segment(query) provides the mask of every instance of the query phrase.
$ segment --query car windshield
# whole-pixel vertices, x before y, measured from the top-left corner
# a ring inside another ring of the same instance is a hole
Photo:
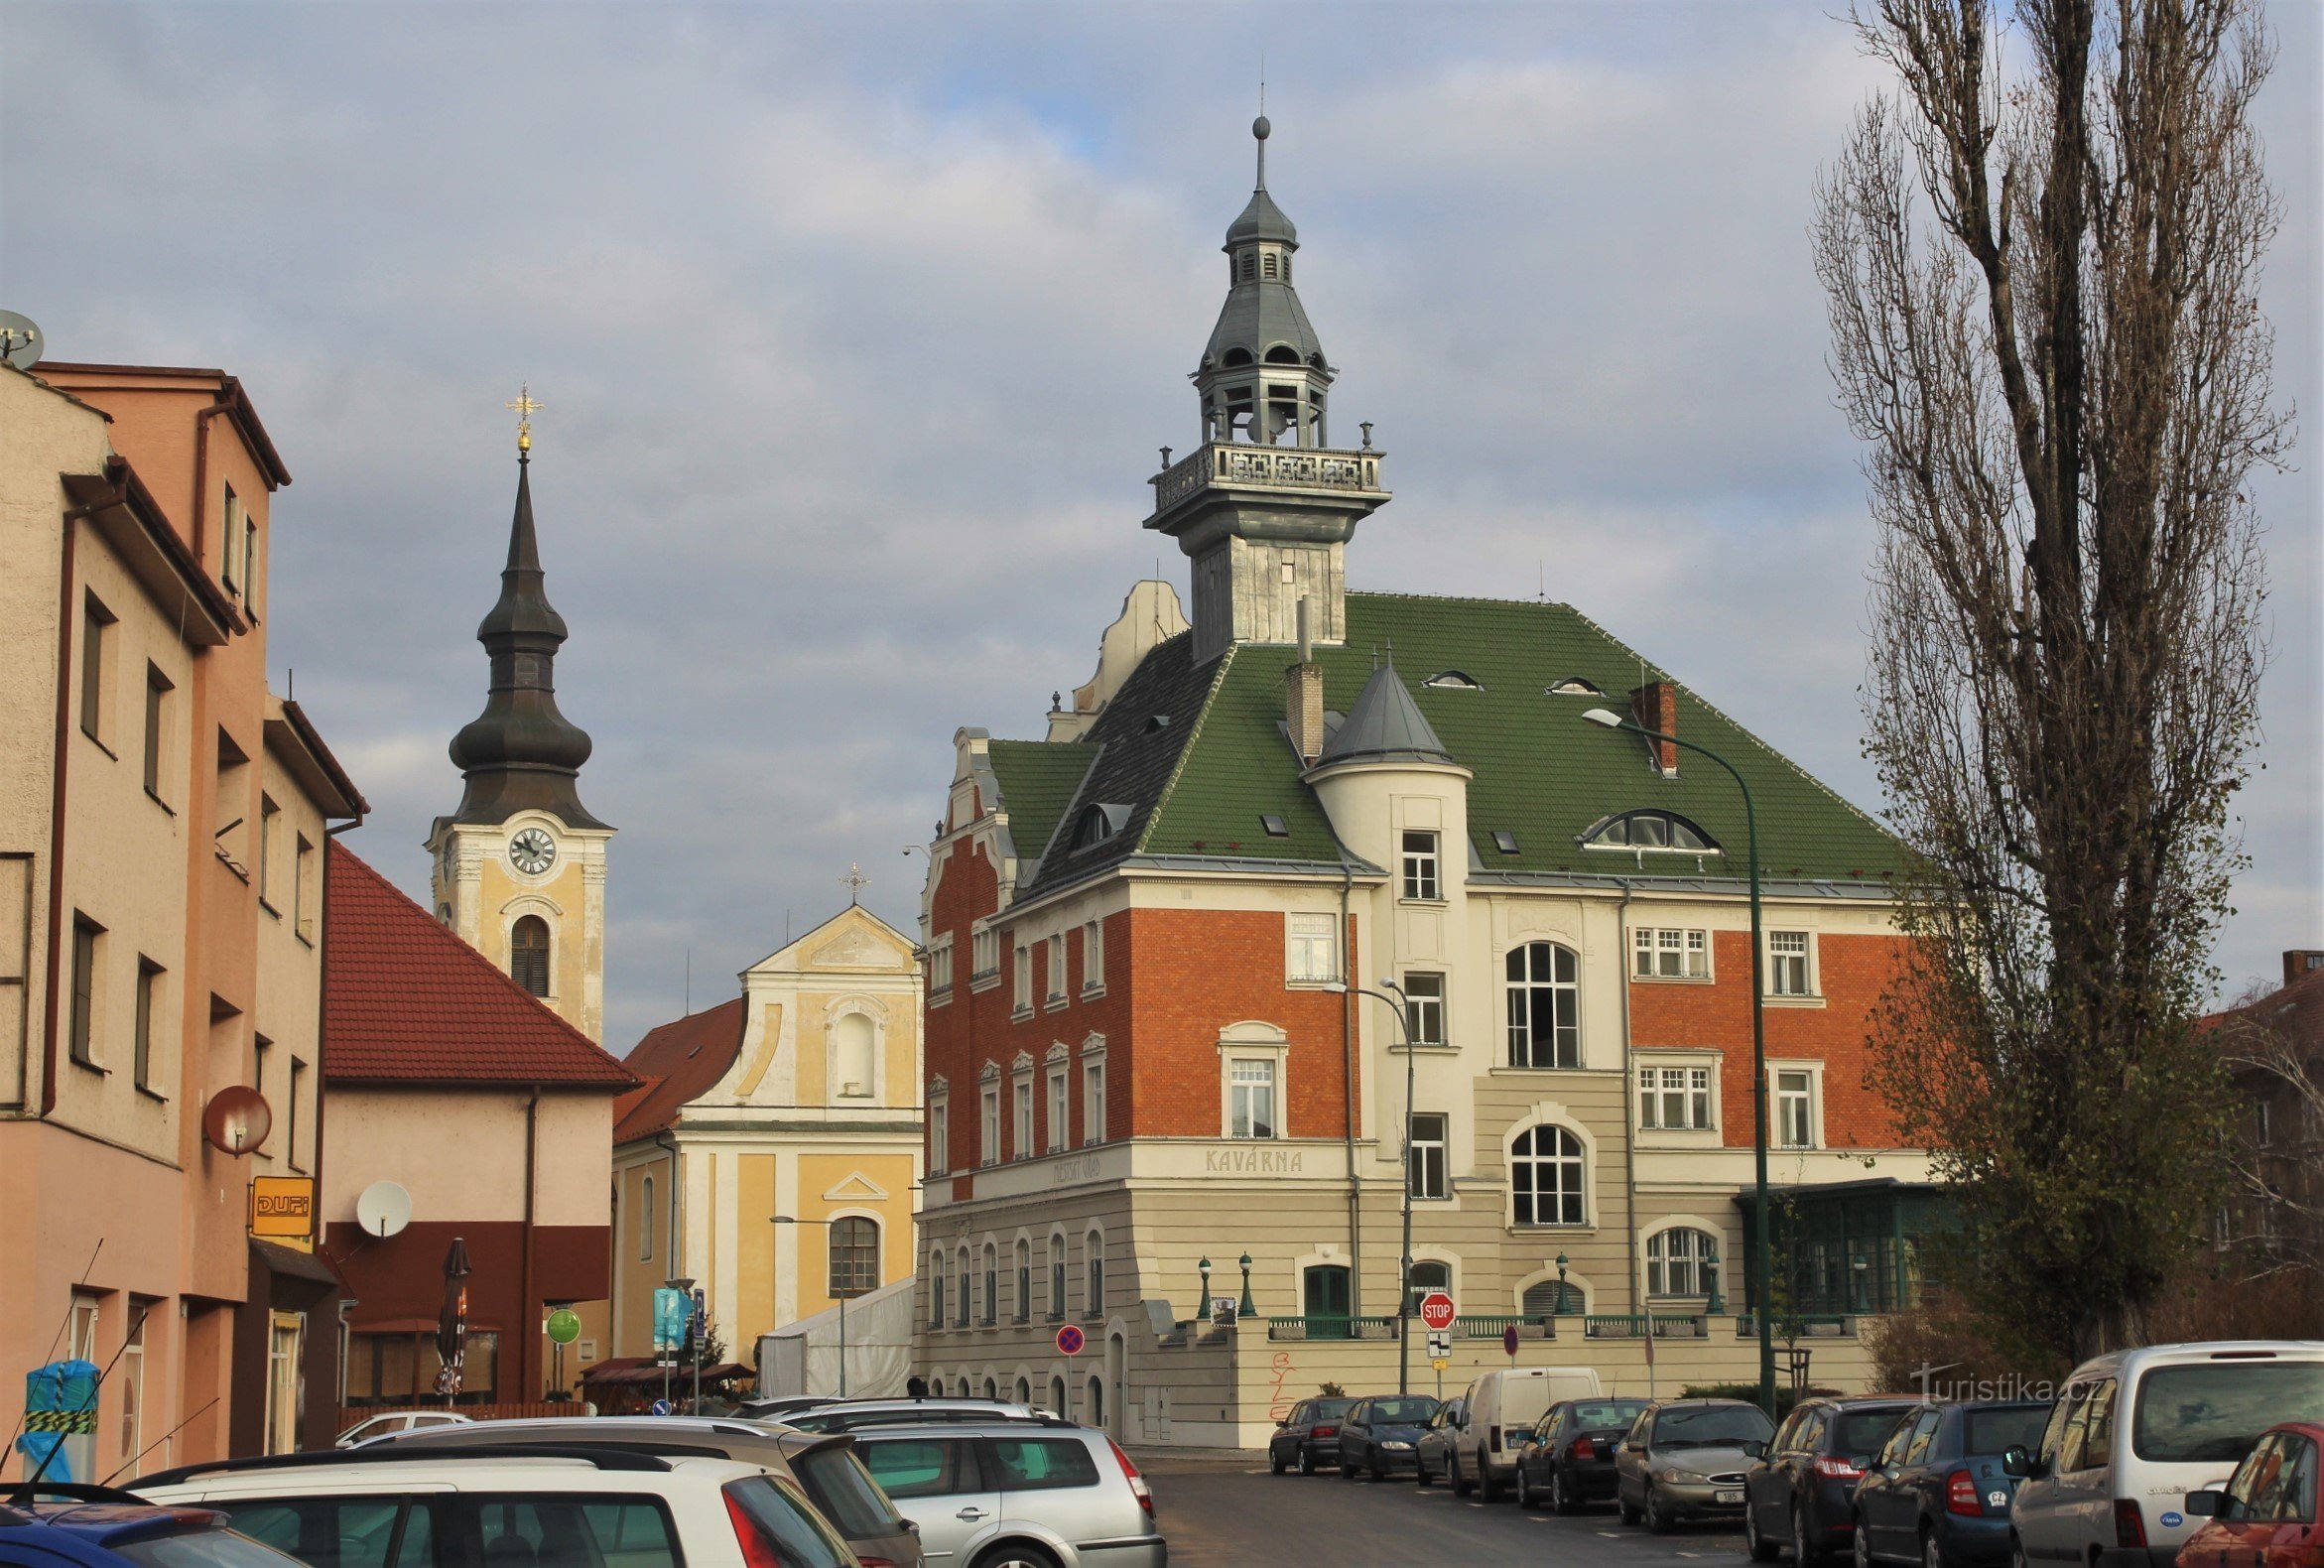
[[[2010,1447],[2037,1448],[2050,1412],[2047,1405],[2020,1406],[1971,1410],[1967,1413],[1965,1447],[1969,1454],[2001,1454]]]
[[[1371,1402],[1370,1421],[1376,1424],[1420,1424],[1428,1421],[1437,1408],[1436,1400],[1424,1396],[1379,1398]]]
[[[1356,1401],[1352,1398],[1327,1398],[1315,1400],[1310,1409],[1310,1420],[1329,1420],[1345,1416]]]
[[[903,1528],[901,1520],[858,1457],[850,1449],[834,1447],[816,1450],[794,1457],[791,1465],[814,1503],[847,1536],[857,1538],[897,1533]]]
[[[109,1548],[119,1559],[143,1568],[299,1568],[298,1560],[235,1531],[226,1529],[204,1528],[122,1542]]]
[[[1912,1410],[1912,1405],[1893,1406],[1843,1411],[1838,1416],[1831,1452],[1844,1456],[1870,1456],[1877,1453],[1895,1428],[1899,1419]]]
[[[1669,1408],[1657,1415],[1651,1446],[1657,1448],[1733,1447],[1748,1441],[1764,1440],[1770,1435],[1771,1425],[1757,1407],[1744,1405],[1718,1405]]]
[[[1579,1404],[1573,1409],[1573,1424],[1577,1430],[1593,1431],[1604,1430],[1626,1430],[1645,1407],[1646,1400],[1611,1400]]]
[[[2160,1367],[2147,1372],[2136,1385],[2133,1448],[2139,1458],[2154,1462],[2239,1463],[2266,1428],[2283,1421],[2309,1418],[2324,1402],[2324,1363],[2268,1359]]]

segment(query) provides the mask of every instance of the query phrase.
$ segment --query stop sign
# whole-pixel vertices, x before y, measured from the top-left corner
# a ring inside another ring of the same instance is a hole
[[[1445,1291],[1431,1291],[1422,1297],[1418,1309],[1421,1320],[1426,1328],[1439,1331],[1451,1329],[1457,1316],[1455,1299]]]

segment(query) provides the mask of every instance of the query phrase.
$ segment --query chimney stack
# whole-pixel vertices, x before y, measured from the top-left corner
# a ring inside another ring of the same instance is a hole
[[[1324,687],[1322,671],[1312,658],[1309,598],[1302,596],[1297,603],[1298,662],[1288,670],[1286,722],[1290,739],[1303,765],[1312,765],[1319,757],[1324,741]]]
[[[1632,719],[1642,727],[1675,736],[1677,728],[1675,687],[1667,680],[1655,680],[1633,689],[1628,695]],[[1647,743],[1653,763],[1665,778],[1676,778],[1679,773],[1679,748],[1668,741],[1649,739]]]
[[[2283,984],[2290,985],[2312,972],[2324,968],[2324,950],[2287,950],[2282,953],[2283,971]]]

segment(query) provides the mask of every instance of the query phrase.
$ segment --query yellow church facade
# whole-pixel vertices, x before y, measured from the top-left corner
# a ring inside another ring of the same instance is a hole
[[[614,1287],[607,1330],[610,1356],[643,1357],[652,1353],[652,1292],[676,1278],[702,1288],[712,1331],[729,1358],[748,1364],[758,1337],[912,1273],[913,1222],[922,1170],[922,974],[912,939],[855,905],[743,972],[739,996],[649,1031],[625,1061],[643,1083],[617,1107],[614,1136]]]

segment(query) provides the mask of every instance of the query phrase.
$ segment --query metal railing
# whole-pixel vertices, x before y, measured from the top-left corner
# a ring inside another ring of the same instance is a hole
[[[1642,1314],[1592,1314],[1584,1317],[1585,1337],[1604,1339],[1641,1339],[1647,1337],[1650,1324],[1652,1336],[1658,1339],[1683,1338],[1702,1338],[1708,1336],[1711,1320],[1707,1315],[1679,1313],[1646,1313]]]
[[[1293,1317],[1270,1317],[1266,1319],[1268,1338],[1272,1340],[1342,1341],[1349,1340],[1393,1340],[1398,1320],[1393,1316],[1365,1317],[1347,1315],[1310,1314]]]
[[[1795,1327],[1799,1338],[1855,1338],[1859,1336],[1861,1316],[1856,1314],[1805,1314],[1777,1319],[1774,1326],[1775,1334],[1779,1340],[1788,1338]],[[1756,1320],[1751,1314],[1741,1314],[1734,1318],[1738,1337],[1750,1337],[1756,1334]]]
[[[1209,442],[1155,477],[1157,514],[1205,488],[1222,486],[1347,491],[1381,491],[1379,451],[1315,449]]]
[[[1501,1341],[1506,1330],[1514,1326],[1520,1339],[1550,1340],[1557,1338],[1555,1318],[1547,1315],[1463,1315],[1455,1319],[1454,1334],[1457,1339]]]

